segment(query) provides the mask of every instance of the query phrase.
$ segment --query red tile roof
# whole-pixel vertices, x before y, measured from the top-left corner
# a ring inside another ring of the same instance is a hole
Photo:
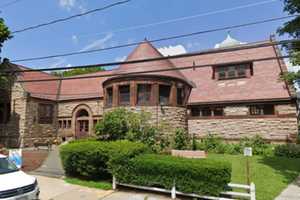
[[[196,86],[192,91],[189,99],[189,103],[212,103],[238,101],[272,100],[281,99],[286,99],[290,98],[289,92],[284,82],[279,80],[280,67],[276,60],[253,62],[253,76],[246,78],[219,81],[211,78],[213,71],[211,66],[201,68],[177,71],[170,71],[162,73],[165,76],[169,76],[185,80],[192,81]],[[194,61],[196,65],[207,64],[211,63],[215,64],[227,62],[240,62],[251,59],[257,59],[276,56],[272,46],[260,47],[249,49],[229,51],[217,54],[217,50],[213,50],[209,53],[191,57],[185,57],[176,59],[135,64],[131,65],[121,65],[119,69],[108,71],[97,72],[92,74],[75,76],[80,77],[92,75],[109,74],[124,72],[130,72],[165,67],[175,68],[176,67],[191,66]],[[58,94],[57,100],[70,100],[92,98],[99,98],[103,97],[103,90],[102,85],[103,81],[107,80],[107,77],[99,77],[95,78],[62,80],[60,85],[58,81],[23,83],[25,89],[35,97],[55,100]],[[128,56],[127,60],[143,59],[163,56],[148,42],[143,42]],[[46,73],[40,72],[27,72],[23,74],[23,79],[36,79],[54,77]],[[283,64],[283,70],[286,70],[286,66]],[[161,75],[161,73],[154,75]]]
[[[176,69],[176,68],[173,63],[168,60],[157,60],[159,61],[155,61],[133,64],[125,64],[121,65],[118,69],[118,73],[129,73],[142,72],[151,70],[172,69]],[[139,44],[132,52],[127,58],[126,61],[141,60],[145,59],[158,58],[163,57],[163,55],[149,42],[145,40],[145,41]],[[152,72],[148,73],[144,73],[143,76],[146,75],[157,76],[164,77],[162,76],[176,78],[184,81],[191,85],[191,84],[181,72],[176,70],[177,71],[172,71]]]
[[[210,103],[236,101],[263,100],[280,99],[285,99],[290,98],[289,92],[284,82],[279,80],[279,75],[281,71],[278,61],[276,59],[272,60],[255,62],[253,64],[253,77],[227,80],[217,80],[212,78],[213,74],[213,70],[212,66],[194,69],[182,70],[182,72],[189,80],[193,81],[196,85],[192,90],[189,100],[189,103],[204,103],[202,104]],[[216,65],[228,62],[241,62],[251,60],[276,56],[275,52],[272,46],[240,50],[221,53],[211,53],[197,56],[174,59],[172,61],[177,67],[188,66],[195,62],[196,65],[203,65],[212,63]],[[282,67],[284,71],[286,71],[286,67],[284,64]]]

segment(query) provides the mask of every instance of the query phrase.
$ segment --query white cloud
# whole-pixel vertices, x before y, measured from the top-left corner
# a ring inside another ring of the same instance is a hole
[[[108,33],[107,35],[100,39],[96,40],[82,48],[80,51],[81,53],[81,51],[85,51],[92,50],[100,48],[105,48],[106,44],[106,42],[110,40],[113,36],[113,34],[112,33]]]
[[[199,49],[200,46],[201,48],[201,43],[199,42],[189,42],[185,44],[185,45],[188,50],[192,50]]]
[[[290,59],[286,59],[283,61],[285,61],[287,68],[289,72],[298,72],[300,70],[300,66],[299,65],[297,66],[293,65],[289,60]]]
[[[60,7],[64,8],[65,9],[70,11],[70,10],[74,8],[76,4],[76,0],[59,0],[59,3]]]
[[[115,60],[116,62],[120,62],[125,61],[125,59],[128,57],[124,56],[118,56],[120,57],[116,57]]]
[[[66,61],[66,59],[62,58],[55,58],[56,61],[51,64],[50,63],[50,68],[54,68],[61,67]]]
[[[75,44],[78,44],[79,40],[77,36],[78,35],[72,35],[71,40],[72,38],[72,42]]]
[[[64,9],[68,11],[75,10],[79,10],[80,13],[86,12],[87,11],[86,6],[87,2],[82,0],[59,0],[59,6]]]
[[[158,51],[165,56],[169,56],[181,54],[187,53],[187,52],[184,46],[180,45],[175,45],[177,46],[170,46],[158,48]]]

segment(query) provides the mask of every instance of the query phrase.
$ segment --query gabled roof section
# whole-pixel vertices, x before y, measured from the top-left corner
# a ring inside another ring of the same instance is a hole
[[[163,60],[153,61],[148,62],[144,62],[133,64],[124,64],[120,65],[118,69],[118,73],[128,73],[141,72],[153,70],[170,69],[176,69],[172,62],[171,62],[167,59]],[[127,58],[126,61],[140,60],[147,59],[164,57],[149,41],[145,40],[145,41],[139,44]],[[177,70],[170,70],[172,71],[152,72],[142,74],[144,75],[150,75],[155,76],[170,77],[179,79],[191,85],[191,84],[181,72]]]
[[[23,87],[26,92],[30,93],[30,96],[37,98],[45,99],[50,100],[56,100],[59,88],[59,81],[55,80],[54,81],[50,81],[30,82],[21,82],[21,83]],[[17,80],[32,80],[49,79],[54,78],[56,77],[48,73],[37,71],[33,71],[31,72],[21,72],[17,74]],[[20,65],[12,64],[11,65],[11,66],[20,70],[26,70],[30,68],[28,68]]]

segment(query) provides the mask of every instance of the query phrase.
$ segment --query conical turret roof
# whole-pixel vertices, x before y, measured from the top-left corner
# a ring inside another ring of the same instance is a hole
[[[168,69],[176,69],[176,68],[172,62],[167,59],[163,60],[160,60],[148,62],[144,62],[133,64],[121,64],[118,70],[118,73],[126,73],[141,72],[153,70]],[[140,60],[147,59],[164,57],[149,41],[145,40],[139,44],[127,58],[126,61]],[[138,76],[158,76],[176,78],[184,81],[190,84],[189,82],[182,73],[178,70],[169,70],[171,71],[152,72],[135,75]]]

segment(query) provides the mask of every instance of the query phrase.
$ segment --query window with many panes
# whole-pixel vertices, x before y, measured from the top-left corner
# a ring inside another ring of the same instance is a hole
[[[215,76],[216,76],[218,80],[231,79],[236,78],[240,78],[247,77],[247,72],[250,68],[250,65],[252,64],[247,63],[245,64],[238,64],[226,66],[219,66],[215,67]]]
[[[119,87],[119,105],[129,105],[130,103],[130,86],[128,85],[122,85],[120,86]]]
[[[150,104],[151,96],[151,85],[149,84],[138,84],[137,89],[137,104],[140,105],[148,105]]]
[[[274,115],[275,113],[274,105],[270,105],[266,104],[267,105],[253,105],[249,106],[249,111],[250,115]]]
[[[159,101],[160,105],[168,105],[169,103],[170,94],[171,86],[167,85],[159,85]]]
[[[114,88],[110,87],[106,89],[106,104],[107,106],[111,106],[112,105],[113,97],[113,89]]]
[[[191,116],[199,116],[203,117],[220,116],[224,116],[224,108],[222,107],[192,107],[191,110]]]
[[[54,108],[53,104],[46,104],[40,103],[38,106],[38,123],[41,124],[51,124],[53,121],[53,114]]]

